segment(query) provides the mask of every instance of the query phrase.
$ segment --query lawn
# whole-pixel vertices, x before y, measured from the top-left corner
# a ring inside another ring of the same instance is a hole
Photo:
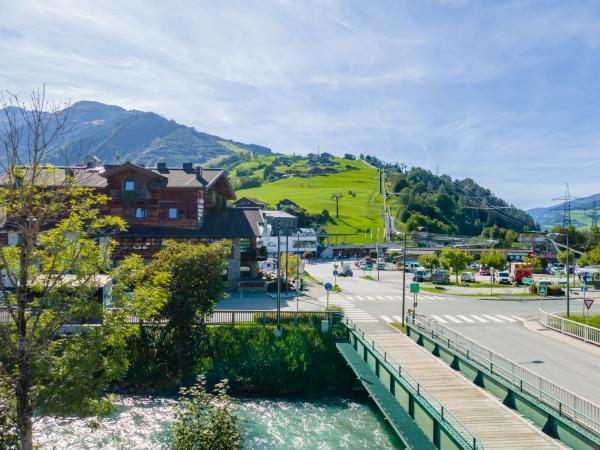
[[[306,209],[309,213],[316,214],[320,213],[325,209],[329,211],[330,219],[322,225],[328,233],[336,233],[353,234],[345,238],[347,243],[371,243],[375,241],[379,229],[379,239],[383,242],[382,198],[379,192],[378,174],[377,170],[360,161],[355,161],[335,158],[336,163],[355,167],[359,170],[350,170],[334,174],[307,178],[295,177],[264,183],[261,187],[241,190],[236,191],[238,198],[245,197],[255,197],[273,206],[281,199],[288,198]],[[340,218],[336,218],[336,202],[331,196],[335,193],[344,194],[339,203]],[[343,242],[344,238],[340,237],[339,243]]]
[[[600,330],[600,315],[590,315],[588,325],[595,328],[599,328]],[[576,315],[578,316],[563,316],[566,318],[573,321],[584,324],[586,323],[585,318],[585,317],[581,315]]]

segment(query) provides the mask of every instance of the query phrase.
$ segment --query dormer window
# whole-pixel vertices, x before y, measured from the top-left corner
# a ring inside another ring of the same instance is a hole
[[[134,191],[135,189],[135,181],[133,180],[126,180],[124,184],[124,190],[127,191]]]

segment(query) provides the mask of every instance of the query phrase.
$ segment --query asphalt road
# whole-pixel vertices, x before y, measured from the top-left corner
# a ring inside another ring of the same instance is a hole
[[[519,363],[553,382],[590,400],[600,404],[600,358],[598,351],[587,351],[585,346],[574,345],[551,338],[544,333],[528,329],[523,323],[528,319],[535,318],[541,303],[537,298],[512,298],[477,296],[456,296],[422,291],[417,298],[417,313],[431,316],[445,325],[509,359]],[[402,320],[402,271],[380,271],[381,282],[359,278],[363,271],[355,271],[355,277],[338,278],[337,283],[342,289],[341,293],[330,294],[330,303],[342,306],[348,316],[369,333],[390,331],[387,322]],[[307,265],[306,270],[319,280],[333,282],[333,263]],[[323,306],[326,300],[325,292],[322,286],[314,286],[308,293],[319,300],[308,298],[303,299],[300,307],[318,304]],[[544,300],[544,309],[548,311],[563,311],[567,303],[564,299]],[[582,301],[578,298],[571,298],[571,310],[578,312],[582,311]],[[413,295],[407,291],[405,308],[412,308]],[[594,306],[600,310],[600,299]],[[407,273],[407,283],[413,279]],[[597,297],[600,293],[592,293]]]

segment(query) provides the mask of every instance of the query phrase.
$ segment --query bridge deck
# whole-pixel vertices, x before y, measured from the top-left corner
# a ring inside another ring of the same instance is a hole
[[[548,436],[522,416],[505,406],[490,394],[479,388],[469,380],[418,345],[405,335],[398,333],[388,333],[384,334],[375,334],[370,336],[389,356],[399,363],[427,389],[435,398],[464,423],[466,427],[480,439],[486,450],[491,449],[531,450],[565,448],[560,442]]]
[[[435,450],[436,448],[429,440],[425,434],[416,424],[408,413],[404,411],[400,405],[363,360],[362,360],[350,343],[341,343],[336,344],[339,351],[356,374],[371,397],[379,407],[390,423],[402,440],[410,449],[419,450]]]

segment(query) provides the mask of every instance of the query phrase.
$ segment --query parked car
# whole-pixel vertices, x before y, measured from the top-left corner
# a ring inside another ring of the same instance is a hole
[[[540,286],[551,286],[555,283],[553,281],[547,280],[539,280],[535,282],[535,285]]]
[[[449,273],[446,271],[440,270],[433,273],[432,273],[431,277],[431,281],[435,284],[448,284],[450,280]]]
[[[385,262],[379,262],[377,265],[377,269],[380,270],[385,270],[386,268],[386,266]]]
[[[480,266],[477,262],[474,262],[468,267],[472,270],[479,270]]]
[[[491,273],[489,269],[484,267],[481,267],[479,271],[479,275],[484,276],[491,276]]]
[[[509,273],[507,272],[499,272],[497,275],[497,282],[500,284],[511,284],[511,278]]]
[[[424,270],[416,270],[414,273],[413,277],[413,281],[415,282],[419,282],[430,281],[432,275],[430,271]]]
[[[353,275],[353,274],[352,270],[348,267],[347,268],[343,268],[338,274],[338,276],[343,277],[352,277]]]
[[[471,272],[465,272],[461,274],[461,282],[475,282],[476,280],[474,274]]]

